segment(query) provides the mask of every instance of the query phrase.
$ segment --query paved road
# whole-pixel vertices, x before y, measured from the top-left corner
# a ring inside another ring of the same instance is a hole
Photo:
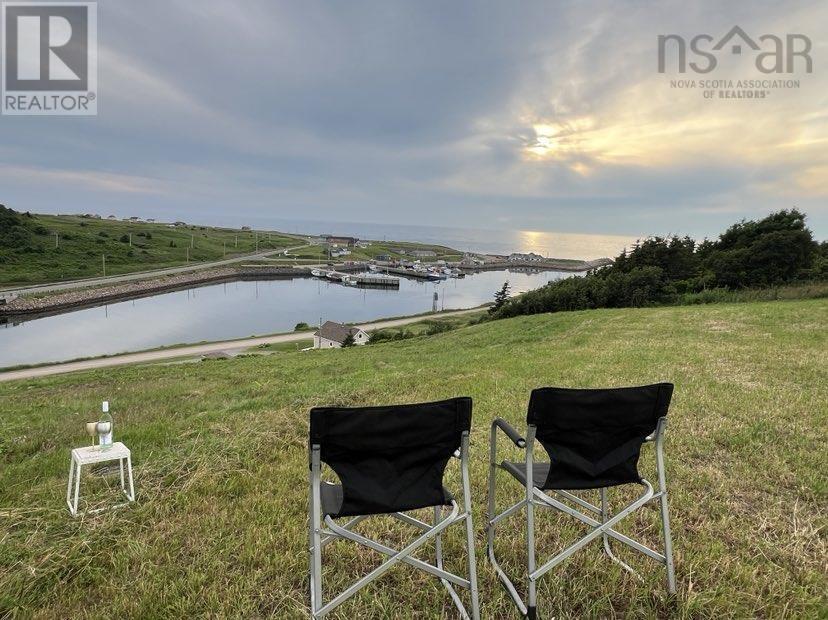
[[[200,356],[207,354],[242,350],[260,345],[291,342],[306,340],[312,336],[309,332],[298,332],[237,340],[225,341],[160,350],[124,354],[110,357],[62,363],[0,373],[0,382],[19,379],[28,379],[84,370],[97,369],[120,365],[161,361],[170,359]],[[439,318],[455,316],[477,312],[481,308],[474,308],[465,310],[447,311],[434,314],[379,321],[357,325],[367,331],[402,326],[421,321],[428,318]]]
[[[252,260],[303,248],[308,244],[303,245],[238,256],[232,258],[202,263],[193,263],[178,267],[165,268],[110,276],[44,284],[18,288],[0,289],[0,296],[4,293],[15,293],[19,295],[35,293],[40,293],[90,287],[151,278],[213,268],[235,263]]]

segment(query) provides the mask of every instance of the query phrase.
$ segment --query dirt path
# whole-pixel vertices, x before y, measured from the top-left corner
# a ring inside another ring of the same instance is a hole
[[[168,349],[122,354],[109,357],[54,364],[0,373],[0,381],[34,378],[77,371],[103,368],[120,365],[162,361],[171,359],[193,357],[209,354],[241,350],[265,344],[285,343],[306,340],[311,337],[311,332],[294,332],[267,336],[186,346]],[[481,308],[474,308],[463,310],[449,311],[390,320],[383,320],[357,325],[363,329],[369,331],[402,326],[422,321],[429,318],[439,318],[457,316],[477,312]]]

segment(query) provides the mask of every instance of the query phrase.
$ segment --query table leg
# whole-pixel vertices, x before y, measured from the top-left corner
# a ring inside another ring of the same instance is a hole
[[[130,493],[128,497],[130,501],[134,501],[135,497],[134,487],[133,480],[133,473],[131,461],[131,455],[127,457],[127,467],[128,471],[129,485]]]
[[[124,459],[120,457],[119,461],[121,486],[122,492],[126,493],[124,473]]]
[[[75,466],[74,458],[70,457],[70,464],[69,477],[67,487],[66,501],[71,514],[74,514],[71,501],[72,495],[72,484]]]
[[[75,484],[74,497],[74,504],[73,515],[77,515],[78,508],[79,494],[79,488],[81,475],[82,471],[81,467],[81,463],[78,462],[76,466]]]

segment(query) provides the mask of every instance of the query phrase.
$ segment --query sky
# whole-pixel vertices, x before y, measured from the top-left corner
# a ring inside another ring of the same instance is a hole
[[[208,0],[109,0],[98,4],[99,42],[98,116],[87,117],[0,116],[0,202],[17,210],[47,213],[88,212],[227,225],[265,225],[270,218],[428,225],[637,236],[660,234],[715,235],[732,222],[795,206],[806,212],[817,238],[828,236],[828,2],[451,2],[390,0],[337,2],[248,0],[242,3]],[[658,34],[710,35],[717,41],[736,24],[752,37],[801,33],[811,38],[813,70],[765,75],[755,69],[749,47],[738,57],[725,47],[714,72],[677,74],[673,55],[666,73],[658,73]],[[799,88],[772,88],[762,99],[705,99],[702,87],[672,88],[671,78],[692,80],[795,79]]]

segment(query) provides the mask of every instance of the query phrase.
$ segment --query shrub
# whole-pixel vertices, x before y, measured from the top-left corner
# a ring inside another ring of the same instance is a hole
[[[445,321],[431,321],[427,323],[426,334],[429,335],[434,335],[442,333],[453,330],[455,328],[451,324]]]
[[[506,301],[504,288],[498,293],[490,313],[496,318],[527,314],[606,307],[633,307],[680,302],[707,303],[711,300],[728,298],[724,292],[749,288],[777,286],[805,280],[816,280],[828,277],[828,249],[813,240],[812,233],[805,225],[805,215],[796,210],[783,210],[758,221],[743,221],[732,226],[715,241],[706,240],[699,244],[688,237],[652,238],[637,242],[628,253],[625,249],[611,265],[588,272],[585,276],[564,279]],[[706,293],[711,288],[717,292]]]

